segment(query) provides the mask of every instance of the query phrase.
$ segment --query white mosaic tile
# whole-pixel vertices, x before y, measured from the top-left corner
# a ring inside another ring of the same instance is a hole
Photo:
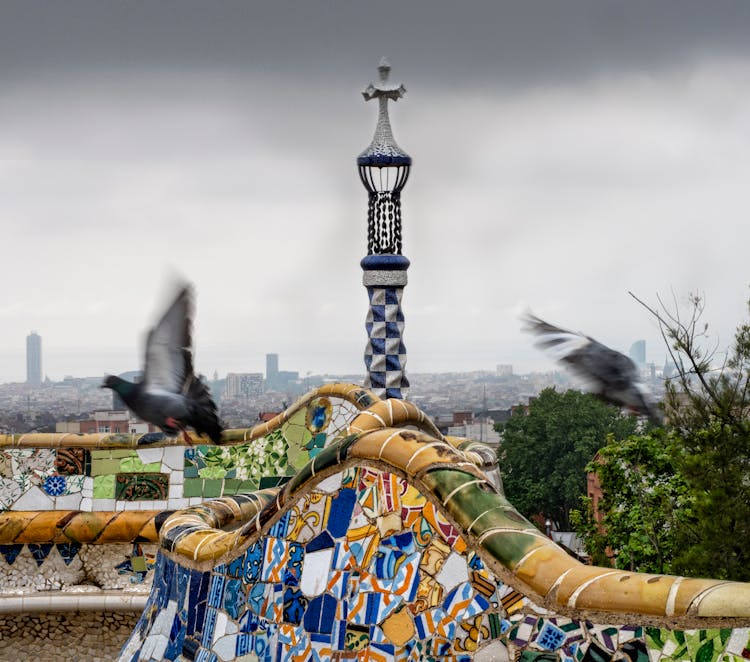
[[[0,477],[0,509],[10,509],[23,492],[21,484],[16,479],[11,478]]]
[[[92,511],[114,511],[116,504],[116,499],[92,499]]]
[[[236,659],[235,652],[236,649],[237,635],[235,634],[224,636],[213,643],[212,650],[222,662],[224,662]]]
[[[300,588],[303,594],[308,597],[314,597],[324,592],[326,588],[328,571],[331,565],[334,548],[307,553],[305,556],[305,560],[300,581]]]
[[[89,476],[85,476],[83,481],[82,488],[82,495],[85,497],[92,498],[93,494],[94,478]]]
[[[83,498],[81,492],[58,497],[55,498],[55,510],[81,510],[81,503]]]
[[[226,630],[228,619],[228,615],[223,611],[218,611],[214,628],[213,639],[214,644],[221,638],[226,634]]]
[[[335,492],[340,489],[342,482],[343,474],[339,472],[325,479],[319,483],[316,488],[317,489],[323,492],[331,493]]]
[[[138,449],[137,452],[139,458],[143,464],[149,464],[157,462],[162,462],[163,453],[163,449],[159,448],[150,448],[148,449]]]
[[[163,449],[162,468],[162,472],[179,470],[181,472],[184,468],[184,447],[170,447]]]
[[[468,571],[466,562],[458,553],[452,552],[445,561],[441,569],[435,578],[441,584],[445,587],[447,593],[456,586],[469,581]]]
[[[52,498],[45,493],[36,485],[32,485],[28,490],[17,499],[13,505],[14,510],[28,511],[43,510],[54,510],[54,502]]]
[[[509,662],[510,658],[507,647],[501,641],[495,641],[475,652],[473,658],[473,662]]]

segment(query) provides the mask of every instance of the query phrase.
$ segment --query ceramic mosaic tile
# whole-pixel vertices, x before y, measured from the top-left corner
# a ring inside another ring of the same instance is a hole
[[[115,482],[115,499],[122,499],[131,501],[142,500],[166,500],[168,495],[169,477],[167,474],[155,473],[121,473],[116,475]]]
[[[274,428],[269,428],[265,434],[246,442],[222,447],[202,445],[192,447],[96,448],[9,448],[0,450],[0,509],[21,510],[25,508],[90,510],[105,506],[111,498],[117,501],[166,501],[170,508],[185,507],[187,499],[239,494],[282,484],[303,467],[334,439],[345,433],[347,426],[360,412],[362,407],[378,401],[364,389],[347,386],[342,397],[336,388],[328,389],[330,395],[311,396],[291,409]],[[129,441],[129,435],[106,435],[109,444],[123,444]],[[145,444],[163,441],[163,435],[152,434],[141,437]],[[166,497],[162,489],[163,479],[147,478],[155,474],[169,475]],[[84,477],[92,481],[88,489],[84,487]],[[72,439],[81,439],[86,435],[75,435]],[[136,480],[135,475],[145,476],[143,480]],[[42,493],[31,490],[35,485]]]
[[[61,475],[89,475],[91,468],[91,453],[87,449],[81,448],[63,448],[57,450],[54,464],[56,472]]]

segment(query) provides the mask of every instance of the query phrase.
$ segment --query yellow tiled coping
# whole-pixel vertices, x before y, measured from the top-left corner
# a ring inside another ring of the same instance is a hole
[[[76,511],[0,511],[0,544],[36,544],[51,543],[60,544],[73,542],[83,544],[97,544],[138,542],[159,542],[159,527],[172,511],[152,511],[96,511],[92,512]]]
[[[344,383],[332,383],[312,390],[300,398],[283,412],[267,422],[248,428],[228,429],[223,431],[221,445],[232,446],[255,440],[277,430],[297,412],[308,405],[314,399],[322,397],[335,397],[351,403],[364,412],[356,417],[351,425],[365,429],[387,425],[393,427],[401,425],[411,425],[437,436],[441,435],[430,419],[413,404],[402,401],[383,401],[375,394],[360,386]],[[157,440],[152,440],[155,434],[99,433],[82,434],[72,433],[28,433],[24,434],[0,434],[0,448],[79,448],[102,449],[143,449],[185,445],[182,435],[171,437],[163,435]],[[191,443],[195,445],[214,445],[209,438],[188,432]]]

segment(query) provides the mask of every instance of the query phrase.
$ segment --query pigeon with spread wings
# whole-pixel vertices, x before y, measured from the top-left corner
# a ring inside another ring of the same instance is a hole
[[[662,423],[662,417],[650,392],[641,379],[636,365],[630,358],[608,347],[588,336],[552,325],[530,313],[526,313],[522,318],[524,330],[537,335],[535,345],[549,351],[551,355],[585,382],[589,390],[601,399],[621,407],[627,407],[639,413],[647,416],[656,423]]]
[[[148,334],[146,344],[143,380],[137,383],[129,382],[115,376],[107,376],[102,386],[114,390],[138,417],[159,427],[168,435],[174,435],[181,431],[186,442],[191,443],[185,428],[191,427],[199,434],[205,434],[215,443],[220,443],[222,430],[217,414],[217,409],[204,382],[193,372],[192,348],[193,291],[191,285],[182,285],[174,300],[158,322]]]

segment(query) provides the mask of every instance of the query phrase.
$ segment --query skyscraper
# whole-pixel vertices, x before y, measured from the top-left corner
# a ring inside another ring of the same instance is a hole
[[[641,366],[645,365],[646,361],[646,340],[636,340],[631,346],[629,353],[630,357],[637,365]]]
[[[26,383],[32,386],[40,386],[42,382],[42,339],[34,330],[27,337],[26,344],[27,378]]]
[[[279,370],[278,369],[278,354],[274,353],[266,354],[266,380],[273,381],[277,378]]]

